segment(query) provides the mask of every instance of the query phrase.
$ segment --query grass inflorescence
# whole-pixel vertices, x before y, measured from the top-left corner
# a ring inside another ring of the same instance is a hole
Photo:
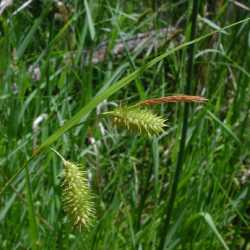
[[[199,103],[203,103],[207,101],[207,99],[201,96],[182,95],[181,95],[176,95],[172,96],[168,96],[157,98],[153,98],[145,100],[139,103],[139,105],[145,105],[149,106],[161,104],[172,103],[184,102],[186,103],[190,102]]]
[[[165,127],[166,127],[166,119],[161,116],[154,114],[151,110],[147,109],[143,109],[138,107],[132,107],[120,106],[112,111],[104,113],[103,115],[108,115],[111,119],[114,125],[121,128],[125,128],[134,133],[139,134],[150,136],[155,135],[157,135],[163,132]]]
[[[68,161],[64,161],[64,167],[62,187],[62,196],[63,206],[65,211],[70,218],[74,226],[76,226],[80,230],[83,228],[89,228],[93,222],[95,215],[95,210],[93,200],[93,195],[92,195],[88,185],[87,173],[74,163]]]
[[[61,186],[62,190],[62,201],[63,207],[65,211],[70,219],[74,227],[81,231],[83,228],[88,229],[92,224],[94,220],[95,216],[95,209],[93,199],[93,195],[90,189],[87,176],[87,172],[78,165],[69,161],[65,160],[63,156],[55,149],[51,148],[51,150],[55,152],[61,159],[63,162],[64,167],[62,177],[63,178]]]
[[[150,108],[150,106],[162,104],[182,102],[188,102],[203,103],[207,101],[207,99],[203,97],[199,96],[183,95],[178,95],[174,96],[168,96],[157,98],[153,98],[149,99],[139,102],[134,105],[130,106],[120,106],[109,112],[102,113],[102,115],[110,117],[114,125],[120,128],[125,128],[131,132],[138,134],[146,135],[150,137],[154,135],[158,135],[163,132],[166,126],[167,119],[160,115],[155,114]]]

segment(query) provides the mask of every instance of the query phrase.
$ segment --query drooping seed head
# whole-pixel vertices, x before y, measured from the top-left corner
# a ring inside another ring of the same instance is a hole
[[[62,198],[64,210],[72,221],[74,225],[80,230],[84,227],[87,228],[91,225],[95,216],[95,213],[93,201],[93,195],[92,195],[88,185],[87,174],[84,170],[80,170],[78,166],[68,161],[64,161],[64,173],[62,185]]]
[[[110,115],[114,124],[118,127],[125,128],[132,132],[140,134],[144,134],[148,136],[157,135],[163,132],[164,131],[164,127],[166,127],[166,119],[153,113],[153,112],[147,109],[143,109],[136,107],[119,107],[114,110],[110,112],[105,113],[109,115]]]

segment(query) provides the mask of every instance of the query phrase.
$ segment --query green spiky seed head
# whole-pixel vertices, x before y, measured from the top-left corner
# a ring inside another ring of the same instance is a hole
[[[87,228],[92,224],[94,217],[94,205],[92,201],[93,197],[90,190],[88,185],[87,174],[84,170],[80,170],[78,166],[68,161],[64,161],[64,173],[62,185],[62,196],[63,206],[65,211],[69,216],[75,226],[80,230],[84,227]]]
[[[166,127],[166,119],[153,113],[153,112],[147,109],[144,109],[136,107],[119,107],[114,110],[110,112],[105,113],[111,116],[112,118],[113,123],[118,127],[125,128],[135,133],[147,135],[148,136],[157,135],[163,132],[164,131],[164,127]]]

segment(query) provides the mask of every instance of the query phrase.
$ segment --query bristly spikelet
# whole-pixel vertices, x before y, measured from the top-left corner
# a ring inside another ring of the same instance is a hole
[[[142,109],[137,107],[119,107],[114,110],[110,112],[106,112],[106,114],[110,115],[114,124],[118,127],[126,128],[130,131],[131,131],[135,133],[149,135],[147,136],[157,135],[163,132],[164,130],[166,120],[162,117],[155,114],[151,111],[146,109]]]
[[[93,197],[90,190],[88,185],[87,174],[84,170],[80,170],[78,166],[68,161],[64,161],[64,173],[62,185],[62,198],[64,210],[72,221],[74,225],[80,230],[84,227],[87,228],[91,225],[94,218],[95,211],[94,209],[94,205],[92,201]]]

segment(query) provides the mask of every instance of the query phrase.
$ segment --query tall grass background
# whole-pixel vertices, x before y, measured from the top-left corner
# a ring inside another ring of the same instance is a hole
[[[249,54],[250,40],[249,3],[245,1],[127,1],[84,1],[76,0],[59,2],[49,1],[34,1],[23,7],[23,1],[16,1],[4,10],[0,18],[0,193],[0,249],[166,249],[250,249],[250,228],[249,224],[250,198],[249,180],[250,162],[250,124],[249,119],[250,97],[250,58]],[[153,109],[168,119],[168,128],[159,137],[147,138],[116,129],[108,119],[102,119],[99,114],[121,104],[132,103],[148,98],[181,93],[204,96],[210,100],[205,105],[189,104],[167,104]],[[95,196],[96,221],[90,229],[79,232],[71,224],[62,208],[60,183],[63,164],[51,149],[51,145],[68,160],[84,165],[88,173],[90,185]],[[118,58],[111,54],[117,39],[126,40],[136,34],[171,26],[179,33],[159,48],[147,53],[148,45],[143,43],[132,52],[128,48]],[[104,61],[94,65],[91,60],[97,45],[106,40],[110,50]],[[34,123],[39,116],[42,120],[39,124]],[[83,53],[87,48],[90,54]]]

